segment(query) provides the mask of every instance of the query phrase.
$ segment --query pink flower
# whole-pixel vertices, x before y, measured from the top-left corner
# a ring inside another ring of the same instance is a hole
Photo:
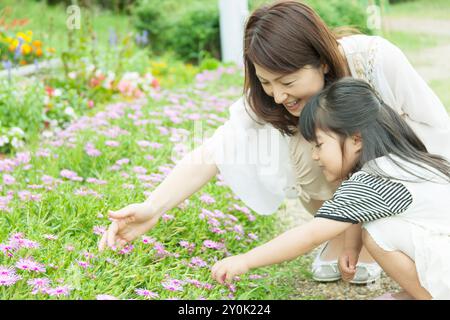
[[[48,240],[57,240],[58,238],[58,236],[50,234],[44,234],[43,237]]]
[[[117,147],[121,144],[117,141],[107,140],[109,141],[105,141],[105,145],[111,147]]]
[[[250,280],[254,280],[263,278],[263,276],[261,275],[255,274],[251,274],[253,275],[249,275],[248,277]]]
[[[173,220],[174,218],[174,216],[172,215],[164,214],[161,216],[164,221],[166,221]]]
[[[146,168],[140,166],[137,166],[133,167],[133,172],[140,174],[146,174],[147,170]]]
[[[253,233],[249,233],[248,236],[249,238],[253,240],[257,240],[258,238],[258,236],[257,235]]]
[[[102,226],[94,226],[93,229],[93,233],[96,235],[103,235],[106,231],[106,227]]]
[[[89,262],[83,261],[77,261],[79,266],[85,269],[87,269],[89,266],[90,268],[90,266]]]
[[[88,178],[87,177],[86,182],[100,185],[103,185],[107,183],[107,181],[103,180],[99,180],[95,178]]]
[[[204,260],[199,257],[193,257],[190,262],[193,266],[200,267],[200,268],[202,267],[206,267],[208,265]]]
[[[212,249],[214,249],[218,250],[224,248],[224,245],[221,243],[215,242],[211,240],[205,240],[203,243],[204,247]]]
[[[38,263],[31,258],[27,258],[25,259],[21,259],[16,263],[16,267],[19,269],[27,271],[32,271],[40,273],[47,271],[46,270],[43,264]]]
[[[183,247],[191,250],[195,248],[195,244],[192,243],[192,244],[186,241],[181,241],[179,242],[180,246],[182,246]]]
[[[134,246],[132,245],[127,245],[119,251],[119,254],[125,255],[131,253],[134,248]]]
[[[120,166],[124,164],[128,164],[130,161],[129,159],[125,158],[124,159],[120,159],[116,161],[116,164]]]
[[[143,148],[151,146],[151,142],[144,140],[139,140],[141,141],[137,141],[137,143],[139,146]]]
[[[33,289],[32,294],[34,295],[40,292],[45,293],[46,293],[46,290],[48,290],[51,282],[48,278],[34,278],[36,279],[31,279],[27,281],[27,284],[31,286],[32,286]]]
[[[153,238],[146,236],[142,236],[142,242],[145,244],[150,244],[155,242],[156,240]]]
[[[183,286],[182,282],[176,279],[170,279],[162,283],[162,285],[166,290],[173,291],[183,291]]]
[[[136,289],[135,292],[137,295],[145,297],[149,299],[156,298],[160,297],[159,296],[159,294],[148,290],[146,289]]]
[[[80,181],[84,180],[80,177],[78,177],[77,173],[69,170],[64,169],[64,170],[61,171],[60,174],[63,178],[66,178],[73,181]]]
[[[12,273],[6,274],[0,274],[0,286],[10,286],[14,284],[19,280],[23,278],[13,272]]]
[[[15,274],[15,270],[12,267],[0,266],[0,276],[8,276],[14,274]]]
[[[89,142],[85,146],[85,151],[89,156],[93,157],[97,157],[101,155],[102,153],[98,150],[97,150],[93,144]]]
[[[37,194],[33,194],[30,192],[26,190],[22,190],[24,191],[19,191],[18,194],[19,198],[23,201],[40,201],[42,197],[41,195]]]
[[[235,225],[233,228],[234,231],[240,234],[244,234],[244,230],[242,226],[243,225]]]
[[[16,183],[16,181],[14,177],[10,175],[6,174],[4,174],[3,177],[3,183],[6,185],[12,185]]]
[[[115,296],[103,294],[100,294],[96,296],[96,300],[119,300],[119,298],[115,297]]]
[[[214,198],[207,194],[203,194],[200,198],[201,201],[207,204],[211,204],[216,202]]]
[[[51,296],[60,296],[64,295],[67,296],[69,295],[71,290],[73,289],[68,286],[59,286],[55,288],[51,288],[47,290],[45,292]]]

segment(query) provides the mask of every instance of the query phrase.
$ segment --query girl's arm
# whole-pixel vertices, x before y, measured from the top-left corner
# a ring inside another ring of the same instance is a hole
[[[353,250],[358,252],[359,253],[361,251],[362,247],[362,232],[361,223],[350,226],[345,232],[344,243],[344,250]]]
[[[276,264],[296,258],[310,251],[324,242],[337,236],[351,226],[351,223],[338,221],[324,218],[315,218],[312,221],[292,229],[286,232],[272,240],[244,254],[230,257],[220,261],[213,266],[212,271],[212,277],[221,283],[225,281],[230,282],[237,275],[242,274],[251,269]]]
[[[356,272],[356,267],[362,246],[362,242],[361,233],[362,235],[361,222],[348,228],[345,232],[344,243],[344,247],[342,252],[339,256],[339,268],[341,272],[342,278],[345,281],[350,281],[353,279]]]

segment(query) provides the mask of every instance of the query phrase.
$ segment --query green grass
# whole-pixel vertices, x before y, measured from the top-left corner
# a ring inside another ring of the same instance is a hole
[[[446,78],[448,79],[438,80],[434,80],[430,82],[430,85],[433,90],[438,96],[446,108],[449,113],[450,113],[450,78]]]
[[[383,37],[387,39],[396,45],[404,51],[409,52],[414,52],[422,50],[428,48],[448,43],[450,40],[450,38],[434,35],[426,34],[422,34],[412,33],[400,31],[383,31]]]
[[[408,1],[401,3],[387,6],[386,14],[392,17],[413,17],[427,19],[450,19],[450,1],[446,0],[415,0],[413,1]]]
[[[67,42],[68,29],[66,24],[67,18],[66,7],[61,5],[52,7],[47,6],[44,1],[38,2],[30,0],[2,0],[0,3],[0,10],[3,14],[5,19],[10,22],[14,19],[22,19],[27,18],[30,22],[22,29],[34,31],[33,38],[42,40],[44,45],[54,47],[59,52],[67,48]],[[98,44],[99,48],[107,49],[108,45],[110,28],[115,29],[122,38],[126,32],[133,30],[129,17],[123,15],[119,15],[106,11],[93,10],[89,12],[83,8],[81,11],[80,30],[75,30],[75,32],[85,31],[88,26],[88,22],[91,21],[92,27],[98,38]],[[17,26],[15,31],[19,31]]]

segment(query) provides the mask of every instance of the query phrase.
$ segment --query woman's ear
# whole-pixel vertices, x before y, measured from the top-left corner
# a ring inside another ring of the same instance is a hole
[[[327,64],[323,64],[322,67],[324,75],[325,73],[326,75],[329,71],[329,68]]]

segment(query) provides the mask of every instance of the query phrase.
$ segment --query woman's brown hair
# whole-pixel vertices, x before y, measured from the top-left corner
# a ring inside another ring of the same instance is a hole
[[[270,123],[284,134],[293,135],[297,130],[298,117],[292,115],[281,105],[275,103],[274,99],[265,93],[260,82],[256,76],[254,63],[272,72],[280,74],[289,74],[309,65],[317,68],[324,64],[328,65],[329,70],[325,77],[325,86],[346,75],[346,63],[339,50],[337,38],[318,15],[307,5],[294,1],[283,1],[272,5],[260,7],[251,14],[246,24],[244,39],[244,52],[245,74],[244,94],[248,95],[249,105],[259,120]]]

